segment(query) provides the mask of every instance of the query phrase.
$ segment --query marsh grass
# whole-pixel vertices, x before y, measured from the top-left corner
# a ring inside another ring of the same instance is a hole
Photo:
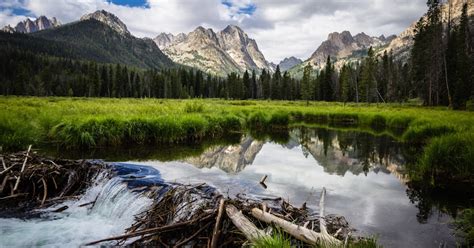
[[[251,247],[258,248],[280,248],[301,247],[299,246],[292,245],[291,237],[283,231],[278,229],[273,232],[271,236],[262,238],[257,240],[253,242]],[[377,237],[367,237],[369,238],[364,238],[356,240],[349,239],[347,245],[341,244],[342,245],[326,244],[320,244],[313,247],[316,248],[382,248],[382,246],[377,243]]]
[[[418,171],[422,175],[431,177],[429,179],[435,183],[433,179],[438,179],[436,183],[441,184],[439,183],[449,182],[453,180],[461,180],[472,181],[474,174],[474,166],[472,165],[474,160],[474,133],[470,132],[462,132],[460,133],[450,134],[434,138],[426,147],[420,163]]]
[[[271,236],[264,237],[257,240],[252,243],[251,247],[256,248],[291,248],[291,239],[288,234],[287,234],[280,229],[274,229]]]
[[[463,238],[464,240],[462,246],[463,247],[472,247],[473,244],[474,246],[474,208],[469,208],[464,210],[460,213],[460,214],[456,219],[454,223],[456,227],[457,235]]]
[[[435,171],[440,176],[444,170],[452,170],[453,174],[466,173],[472,174],[474,163],[472,156],[473,147],[472,136],[474,124],[474,116],[473,112],[452,111],[445,108],[431,108],[393,104],[365,105],[318,102],[280,101],[231,101],[215,99],[197,100],[129,99],[79,98],[51,97],[0,97],[0,145],[6,150],[24,149],[28,144],[53,143],[60,144],[70,148],[89,148],[105,146],[118,146],[134,144],[186,144],[199,143],[205,138],[215,138],[224,136],[230,132],[254,131],[254,133],[271,133],[277,130],[286,130],[290,127],[301,124],[353,129],[369,131],[375,134],[389,134],[398,140],[427,146],[421,160],[420,173],[426,175]]]

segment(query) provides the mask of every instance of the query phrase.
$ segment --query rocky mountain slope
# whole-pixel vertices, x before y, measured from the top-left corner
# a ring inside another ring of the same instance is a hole
[[[164,68],[171,67],[175,65],[158,47],[151,39],[143,39],[137,38],[131,35],[124,24],[117,17],[110,13],[103,11],[99,11],[82,17],[80,21],[74,22],[52,29],[47,29],[42,31],[29,34],[10,33],[0,33],[0,46],[6,46],[20,50],[52,56],[73,59],[86,60],[104,63],[122,64],[142,68]]]
[[[211,29],[206,29],[202,27],[197,28],[188,34],[180,34],[176,35],[162,33],[153,40],[174,62],[198,68],[205,72],[220,75],[225,75],[232,72],[242,73],[246,70],[260,70],[264,69],[271,70],[271,65],[266,61],[255,40],[251,39],[242,29],[236,26],[230,25],[223,30],[216,33]]]
[[[347,31],[340,33],[337,32],[329,34],[328,39],[321,44],[316,51],[312,54],[310,58],[303,63],[289,70],[292,75],[298,77],[302,76],[304,66],[311,64],[315,70],[322,69],[326,62],[328,56],[331,56],[333,62],[335,61],[336,68],[340,68],[344,63],[351,62],[358,62],[362,58],[367,55],[368,48],[372,46],[377,54],[381,55],[385,52],[392,52],[395,58],[401,60],[408,60],[410,54],[410,50],[413,44],[414,32],[416,21],[404,31],[397,36],[392,36],[386,37],[382,36],[378,37],[371,37],[363,33],[353,36]],[[455,22],[459,21],[463,4],[467,1],[463,0],[450,0],[442,5],[442,19],[446,27],[449,19]],[[471,18],[471,27],[474,27],[474,4],[470,3],[468,10],[468,14]],[[426,18],[426,15],[422,17],[420,18]]]
[[[54,17],[50,19],[44,16],[40,16],[40,17],[33,21],[28,18],[25,20],[18,23],[15,27],[11,27],[10,25],[5,26],[2,30],[2,31],[11,33],[15,32],[22,33],[31,33],[39,31],[53,28],[58,27],[62,24]]]
[[[336,68],[340,68],[344,64],[350,62],[357,61],[366,56],[369,48],[372,47],[379,50],[390,43],[395,37],[394,35],[387,37],[383,36],[375,37],[370,36],[364,33],[360,33],[354,36],[348,31],[344,31],[340,33],[334,32],[329,34],[328,39],[321,44],[311,56],[311,57],[304,62],[294,67],[289,70],[290,74],[297,77],[302,77],[303,69],[309,63],[314,69],[319,70],[325,67],[328,56],[330,56],[332,61],[335,62]]]
[[[370,47],[379,48],[389,43],[396,36],[391,36],[387,38],[383,36],[377,37],[373,37],[369,36],[364,33],[360,33],[354,36],[353,37],[349,31],[344,31],[341,33],[335,32],[328,35],[328,39],[321,44],[308,60],[315,68],[322,68],[325,64],[328,56],[330,56],[333,61],[349,60],[352,58],[359,58],[365,55]]]
[[[288,70],[299,64],[303,63],[304,62],[300,59],[293,56],[286,58],[279,63],[280,70],[283,72]]]
[[[405,60],[409,58],[410,49],[413,44],[414,32],[417,21],[414,21],[406,30],[399,34],[396,38],[391,41],[387,47],[380,51],[380,55],[381,54],[386,51],[389,52],[391,51],[396,58]],[[463,5],[467,1],[463,0],[450,0],[442,5],[442,19],[445,24],[446,25],[450,19],[454,22],[458,22],[462,12]],[[468,13],[471,17],[471,25],[474,21],[474,4],[472,1],[468,8]],[[422,17],[422,18],[426,18],[426,15]]]
[[[88,14],[85,15],[80,18],[80,21],[91,20],[96,20],[103,23],[111,28],[120,34],[129,36],[131,35],[126,26],[120,19],[111,13],[108,12],[104,10],[100,10],[95,12]]]
[[[262,148],[265,142],[255,140],[250,137],[244,137],[239,144],[224,146],[217,146],[209,149],[199,156],[186,159],[185,162],[193,165],[199,168],[207,168],[216,167],[228,173],[237,173],[244,170],[246,166],[251,165],[255,158]]]

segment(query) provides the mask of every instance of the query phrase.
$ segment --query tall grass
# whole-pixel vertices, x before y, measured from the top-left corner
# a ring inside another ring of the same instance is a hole
[[[472,247],[473,244],[474,246],[474,208],[469,208],[464,210],[463,210],[459,216],[456,219],[454,224],[455,224],[458,236],[462,237],[464,240],[462,245],[465,247]]]
[[[453,173],[472,173],[474,162],[470,157],[474,146],[470,140],[474,131],[474,112],[449,111],[445,108],[430,108],[392,104],[364,105],[320,102],[310,102],[268,101],[231,101],[211,99],[205,100],[121,99],[73,98],[51,97],[47,98],[25,97],[0,97],[0,146],[8,150],[24,149],[28,144],[57,143],[73,148],[84,147],[117,146],[131,144],[198,143],[204,138],[222,137],[229,132],[243,132],[249,130],[266,133],[271,133],[277,130],[286,130],[291,125],[310,124],[324,125],[330,127],[358,128],[376,133],[388,133],[402,141],[418,143],[427,147],[422,157],[420,173],[433,174],[431,168],[439,172],[453,168]]]
[[[420,163],[418,171],[423,176],[428,177],[427,179],[435,183],[441,184],[455,180],[465,180],[469,182],[474,180],[474,132],[462,132],[438,137],[433,139],[426,147]]]
[[[274,230],[271,236],[267,236],[259,239],[257,240],[252,243],[251,247],[256,248],[291,248],[291,238],[285,233],[281,230],[279,229],[275,229],[277,230]]]

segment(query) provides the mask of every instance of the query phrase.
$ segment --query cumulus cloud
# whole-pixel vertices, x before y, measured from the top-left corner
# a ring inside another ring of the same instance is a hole
[[[230,24],[240,25],[252,38],[256,39],[259,47],[269,61],[278,62],[286,57],[295,56],[305,59],[309,57],[330,32],[347,30],[354,34],[361,32],[376,36],[398,34],[421,16],[426,11],[425,0],[270,0],[146,0],[146,6],[133,7],[115,4],[108,0],[1,0],[0,5],[0,26],[9,24],[13,25],[27,16],[32,17],[43,15],[50,17],[56,17],[64,23],[75,21],[83,15],[99,9],[104,9],[117,15],[128,27],[133,34],[139,37],[153,37],[162,32],[178,33],[191,31],[199,25],[219,30]],[[22,12],[14,11],[21,8]]]

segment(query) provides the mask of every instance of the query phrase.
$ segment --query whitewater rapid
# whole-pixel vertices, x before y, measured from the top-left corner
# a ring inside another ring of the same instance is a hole
[[[103,172],[94,178],[94,183],[79,199],[66,201],[62,203],[49,208],[40,210],[40,217],[28,219],[10,218],[0,218],[0,247],[29,247],[34,246],[57,247],[77,247],[89,242],[108,237],[121,234],[134,222],[134,216],[148,209],[154,201],[142,194],[133,192],[127,185],[122,178],[117,176],[110,179],[107,172]],[[60,213],[53,213],[52,211],[63,206],[68,206],[68,209]],[[84,207],[80,207],[81,204],[89,203],[95,201],[95,204]]]

